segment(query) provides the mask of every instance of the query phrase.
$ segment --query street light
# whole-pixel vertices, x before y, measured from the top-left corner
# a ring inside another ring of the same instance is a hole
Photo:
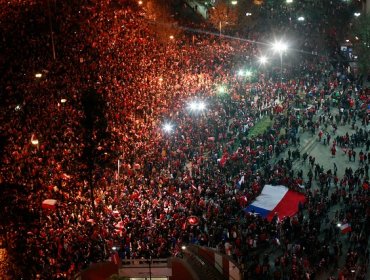
[[[221,85],[217,88],[219,89],[217,90],[219,94],[223,94],[227,92],[227,90],[225,86]]]
[[[359,17],[361,14],[362,13],[356,12],[354,14],[355,17]]]
[[[231,1],[232,6],[233,5],[237,5],[238,1]]]
[[[290,4],[288,3],[293,3],[293,0],[286,0],[286,3]]]
[[[300,16],[299,18],[298,16],[298,21],[304,21],[306,19],[302,16]]]
[[[206,107],[205,103],[202,101],[192,101],[189,105],[189,109],[192,111],[203,111]]]
[[[172,132],[173,128],[173,125],[169,123],[167,123],[163,125],[163,130],[167,133],[168,133]]]
[[[284,42],[280,41],[275,41],[273,44],[273,49],[276,51],[281,53],[287,50],[288,47]]]
[[[265,56],[260,56],[262,57],[258,57],[260,58],[258,59],[261,65],[263,65],[267,63],[267,57]]]
[[[280,57],[280,62],[281,81],[280,85],[282,86],[283,75],[282,68],[282,56],[285,51],[287,51],[288,47],[284,42],[280,41],[275,41],[272,46],[274,51],[279,53]]]
[[[246,77],[250,77],[252,75],[252,71],[250,70],[245,70],[241,69],[237,72],[238,76]]]

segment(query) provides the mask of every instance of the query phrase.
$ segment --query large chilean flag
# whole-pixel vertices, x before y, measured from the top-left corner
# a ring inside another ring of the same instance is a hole
[[[305,201],[305,196],[302,194],[288,189],[287,187],[279,185],[280,186],[265,185],[261,193],[252,204],[250,204],[247,208],[243,209],[247,212],[254,213],[266,218],[269,221],[271,221],[275,213],[278,215],[279,219],[281,219],[287,216],[293,216],[298,212],[298,208],[299,202],[304,203]]]

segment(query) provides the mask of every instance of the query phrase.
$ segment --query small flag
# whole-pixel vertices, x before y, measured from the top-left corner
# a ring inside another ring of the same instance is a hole
[[[57,200],[53,199],[47,199],[42,202],[42,209],[44,209],[55,210],[57,202]]]
[[[347,223],[342,225],[341,224],[340,229],[342,234],[345,234],[352,231],[351,226],[351,225]]]
[[[240,189],[241,185],[245,182],[245,176],[243,175],[237,183],[237,185]]]
[[[224,167],[226,163],[228,158],[227,154],[224,154],[219,161],[219,164],[223,167]]]
[[[199,218],[195,216],[189,216],[187,220],[189,224],[195,226],[199,224]]]

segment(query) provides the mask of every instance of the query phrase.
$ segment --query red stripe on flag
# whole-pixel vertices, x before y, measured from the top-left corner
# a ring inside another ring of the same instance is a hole
[[[288,216],[290,217],[294,215],[298,212],[298,208],[299,202],[304,203],[306,199],[304,195],[294,191],[289,190],[285,195],[283,198],[277,205],[269,214],[267,217],[267,221],[271,221],[274,216],[275,212],[277,213],[280,220]]]
[[[351,232],[351,226],[349,224],[345,224],[340,227],[342,235],[343,234],[347,234],[345,233]]]

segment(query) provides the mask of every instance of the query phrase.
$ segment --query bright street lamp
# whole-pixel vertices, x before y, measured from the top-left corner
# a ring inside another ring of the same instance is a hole
[[[282,66],[282,58],[283,52],[287,51],[288,47],[284,42],[280,41],[275,41],[272,46],[274,51],[277,52],[279,52],[280,58],[280,71],[281,77],[280,85],[282,86],[283,75]]]
[[[304,21],[306,19],[302,16],[300,16],[299,18],[298,16],[298,21]]]
[[[286,3],[293,3],[293,0],[286,0]]]
[[[234,1],[236,0],[232,1],[231,2],[232,5],[237,5],[238,1]]]
[[[362,13],[356,12],[354,14],[355,17],[359,17],[361,14]]]
[[[172,132],[173,128],[173,125],[169,123],[167,123],[163,125],[163,130],[167,133],[168,133]]]
[[[287,44],[283,43],[285,42],[279,41],[275,41],[272,46],[274,51],[281,53],[287,50],[288,48]]]
[[[244,70],[240,69],[237,73],[238,76],[250,77],[252,75],[252,71],[250,70]]]
[[[190,110],[195,111],[203,111],[206,107],[205,103],[201,101],[194,101],[189,104],[189,106]]]
[[[265,56],[260,56],[262,57],[258,57],[260,58],[258,59],[261,65],[262,64],[263,65],[267,63],[267,57]]]
[[[218,93],[222,94],[226,93],[226,87],[222,85],[220,87],[219,85],[217,92],[218,90]]]

